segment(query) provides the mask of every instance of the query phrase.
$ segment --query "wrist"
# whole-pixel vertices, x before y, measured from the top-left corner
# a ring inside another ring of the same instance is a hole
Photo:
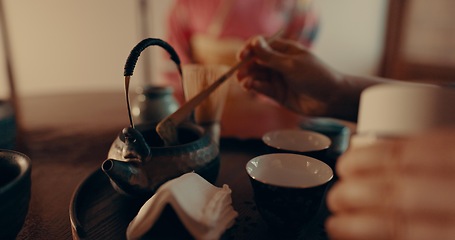
[[[336,73],[334,77],[334,88],[327,104],[328,115],[335,118],[347,120],[356,122],[357,120],[358,109],[360,98],[360,94],[363,88],[361,88],[355,79],[351,76],[340,73]]]

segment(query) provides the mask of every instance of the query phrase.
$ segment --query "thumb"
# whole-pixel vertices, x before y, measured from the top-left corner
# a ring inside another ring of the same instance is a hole
[[[267,41],[261,35],[254,40],[253,45],[254,58],[257,63],[261,65],[265,66],[278,71],[283,71],[286,67],[289,60],[289,56],[273,49]]]

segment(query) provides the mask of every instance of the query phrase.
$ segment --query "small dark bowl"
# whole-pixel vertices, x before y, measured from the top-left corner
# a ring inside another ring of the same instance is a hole
[[[27,156],[21,153],[9,150],[0,150],[0,239],[15,239],[23,225],[28,211],[31,194],[31,161]]]
[[[325,191],[329,181],[333,178],[333,171],[327,164],[317,159],[302,155],[282,153],[270,154],[262,155],[252,159],[247,163],[246,168],[253,189],[255,202],[259,212],[264,220],[269,226],[272,233],[279,233],[284,236],[292,236],[297,234],[308,223],[314,218],[322,202]]]
[[[351,133],[351,129],[336,119],[327,118],[319,117],[314,117],[304,120],[300,125],[300,127],[305,130],[314,131],[325,135],[331,139],[332,144],[327,153],[329,159],[334,161],[343,153],[347,150]],[[332,162],[329,166],[334,167],[334,162]]]
[[[270,153],[288,153],[299,154],[315,158],[321,160],[325,159],[326,155],[331,144],[331,139],[325,135],[317,132],[307,130],[297,129],[282,129],[268,132],[263,135],[262,140],[267,147],[267,151]]]

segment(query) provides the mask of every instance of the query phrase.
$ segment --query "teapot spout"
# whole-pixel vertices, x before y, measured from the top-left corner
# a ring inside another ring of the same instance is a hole
[[[150,191],[148,182],[148,178],[143,169],[140,161],[121,161],[112,159],[108,159],[103,162],[101,167],[103,172],[108,176],[113,186],[117,191],[133,196],[146,196],[150,195]]]

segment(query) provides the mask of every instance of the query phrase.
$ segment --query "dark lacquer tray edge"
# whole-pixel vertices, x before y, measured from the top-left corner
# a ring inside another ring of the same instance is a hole
[[[84,232],[83,227],[79,220],[77,212],[77,205],[79,197],[79,195],[81,191],[87,183],[91,182],[90,180],[95,177],[99,174],[101,174],[101,169],[97,169],[89,174],[89,175],[80,182],[73,193],[73,194],[70,201],[69,211],[69,215],[72,233],[73,239],[78,239],[85,238],[87,235],[85,231]]]
[[[83,224],[80,221],[80,217],[78,214],[78,205],[81,200],[81,192],[86,188],[88,184],[92,182],[104,174],[100,168],[93,171],[79,183],[72,195],[70,202],[69,210],[69,214],[72,233],[73,239],[83,239],[88,238],[89,233],[84,228]],[[244,145],[246,141],[250,145],[256,146],[253,148],[259,152],[263,152],[261,141],[257,139],[252,140],[250,139],[242,141],[238,139],[223,139],[222,144],[226,150],[238,146],[238,141],[243,143],[239,145]]]

